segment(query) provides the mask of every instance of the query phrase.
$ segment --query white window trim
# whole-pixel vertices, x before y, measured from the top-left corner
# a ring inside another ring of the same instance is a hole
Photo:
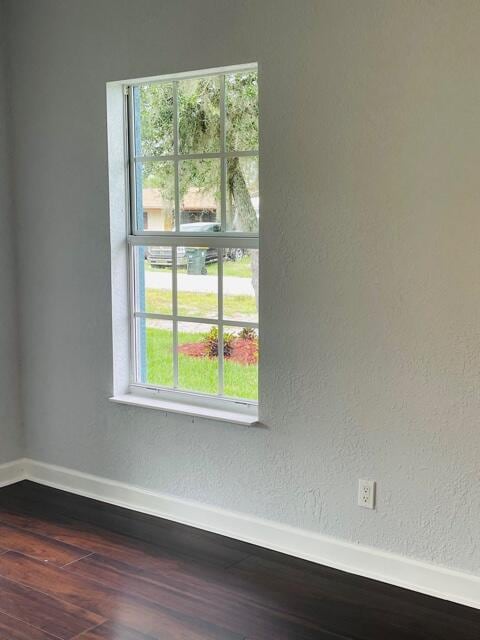
[[[258,249],[258,234],[231,232],[216,233],[214,237],[200,233],[192,236],[179,232],[147,232],[137,230],[131,226],[134,219],[130,189],[132,182],[131,165],[139,160],[127,155],[132,152],[127,140],[127,133],[131,123],[127,111],[128,87],[138,84],[146,84],[144,79],[131,82],[108,83],[107,88],[110,204],[112,249],[113,345],[114,375],[114,392],[110,400],[116,403],[134,405],[170,413],[179,413],[193,417],[205,418],[249,426],[258,422],[258,402],[254,401],[204,394],[137,383],[132,379],[134,352],[132,326],[137,314],[133,314],[133,270],[129,262],[132,248],[138,245],[189,246],[189,242],[194,242],[193,246],[206,246],[254,248]],[[223,185],[226,178],[224,168],[226,158],[232,156],[258,156],[258,151],[231,153],[226,151],[224,145],[219,153],[179,155],[177,138],[173,155],[147,159],[158,160],[214,157],[222,159],[222,194],[226,192]],[[236,71],[257,69],[257,65],[248,64],[231,67],[148,79],[147,82],[222,74]],[[197,318],[188,320],[207,322],[219,326],[219,341],[223,335],[223,324],[230,326],[251,326],[258,327],[258,323],[237,322],[221,319],[219,308],[219,319],[214,321]],[[121,96],[121,127],[125,134],[122,157],[123,189],[118,189],[120,163],[118,127],[120,112],[119,96]],[[123,235],[121,246],[114,243],[120,239],[119,213],[122,208],[123,228],[127,230]],[[225,199],[222,195],[221,212],[222,224],[225,229]],[[221,293],[222,280],[221,276],[222,264],[219,260],[219,302],[222,298]],[[125,306],[120,314],[120,306],[127,303],[127,319],[128,329],[125,334]],[[119,295],[118,284],[123,274],[124,292]],[[179,219],[178,194],[175,208],[177,230]],[[223,372],[223,358],[219,357],[220,377]],[[140,314],[146,317],[161,316],[161,314]],[[112,189],[117,189],[117,198],[112,197]],[[124,199],[124,206],[120,207],[121,195]],[[124,261],[121,267],[121,253]],[[125,362],[125,352],[129,356]],[[225,122],[222,117],[222,130]],[[222,357],[224,350],[219,350]]]
[[[183,393],[172,389],[172,397],[168,398],[168,391],[140,387],[135,391],[133,387],[129,393],[111,397],[110,400],[119,404],[133,405],[156,410],[166,413],[174,413],[187,415],[193,417],[204,418],[248,426],[252,426],[258,422],[258,411],[252,411],[250,407],[241,403],[231,403],[227,406],[223,403],[215,403],[216,398],[198,395],[191,393]]]

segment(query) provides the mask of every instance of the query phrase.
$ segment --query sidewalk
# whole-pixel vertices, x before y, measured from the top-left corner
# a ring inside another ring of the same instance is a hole
[[[177,279],[177,289],[180,291],[185,291],[207,293],[216,293],[218,284],[217,276],[201,275],[190,275],[183,273],[179,273]],[[224,295],[241,295],[254,296],[255,294],[250,278],[245,278],[233,276],[226,276],[223,280]],[[145,287],[148,289],[171,289],[172,283],[171,271],[159,272],[145,271]]]

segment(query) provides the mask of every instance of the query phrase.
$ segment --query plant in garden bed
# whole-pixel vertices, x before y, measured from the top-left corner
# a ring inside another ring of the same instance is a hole
[[[218,357],[218,352],[219,334],[217,326],[212,326],[209,332],[205,338],[205,342],[207,350],[207,355],[210,357]],[[223,340],[224,344],[223,349],[224,357],[227,358],[231,356],[232,350],[232,344],[235,337],[233,333],[224,332],[223,336]]]
[[[257,333],[255,329],[251,327],[246,327],[240,330],[239,337],[244,340],[256,340],[258,341]]]
[[[258,339],[256,331],[251,328],[244,328],[237,334],[228,331],[224,331],[224,342],[223,351],[225,360],[231,360],[241,365],[256,365],[258,362]],[[179,352],[192,357],[218,358],[218,326],[213,326],[208,333],[203,336],[202,340],[195,342],[181,344],[178,348]]]

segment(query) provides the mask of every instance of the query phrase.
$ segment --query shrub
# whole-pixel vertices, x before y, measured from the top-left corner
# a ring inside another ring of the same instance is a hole
[[[239,336],[242,340],[257,340],[257,334],[255,329],[250,327],[249,328],[245,327],[240,331]]]
[[[207,356],[213,358],[218,356],[218,339],[219,335],[217,326],[212,326],[205,338],[205,342],[207,349]],[[231,355],[233,346],[233,341],[236,336],[232,333],[224,331],[223,337],[224,339],[224,344],[223,349],[224,357],[227,358]]]

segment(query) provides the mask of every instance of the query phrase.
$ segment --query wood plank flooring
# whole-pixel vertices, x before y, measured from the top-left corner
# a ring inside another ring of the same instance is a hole
[[[0,640],[365,640],[480,640],[480,611],[471,609],[358,577],[206,532],[27,482],[0,489]]]

